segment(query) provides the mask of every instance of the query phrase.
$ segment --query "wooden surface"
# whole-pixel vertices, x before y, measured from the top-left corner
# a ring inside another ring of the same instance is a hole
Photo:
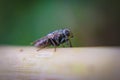
[[[55,53],[53,48],[49,49],[44,49],[40,51],[36,51],[37,49],[33,47],[5,46],[1,46],[0,49],[0,80],[120,80],[120,47],[89,47],[71,48],[57,48]]]

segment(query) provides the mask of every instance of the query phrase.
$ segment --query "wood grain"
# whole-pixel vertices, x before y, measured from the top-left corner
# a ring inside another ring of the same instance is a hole
[[[37,49],[33,47],[21,46],[1,46],[0,49],[0,80],[120,80],[120,47],[88,47],[68,48],[57,48],[55,53],[54,51],[54,48],[48,49],[43,49],[39,51],[36,51]]]

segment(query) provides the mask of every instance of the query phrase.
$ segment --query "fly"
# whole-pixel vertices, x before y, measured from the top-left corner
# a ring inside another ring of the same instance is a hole
[[[68,43],[70,47],[72,47],[71,40],[69,39],[73,38],[73,35],[70,29],[67,28],[65,29],[56,30],[39,39],[33,42],[33,44],[34,46],[40,48],[36,51],[38,51],[46,47],[50,46],[54,46],[55,47],[55,51],[56,51],[56,47],[61,45],[62,44],[63,45],[63,43]],[[65,46],[63,46],[63,47],[64,47]]]

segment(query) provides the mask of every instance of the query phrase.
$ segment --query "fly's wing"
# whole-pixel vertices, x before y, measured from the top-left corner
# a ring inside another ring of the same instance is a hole
[[[33,42],[32,44],[37,47],[43,47],[44,45],[44,47],[48,45],[49,43],[48,39],[45,35],[45,37],[39,39]]]
[[[42,39],[42,38],[39,39],[34,41],[30,44],[32,45],[36,44],[36,43]]]

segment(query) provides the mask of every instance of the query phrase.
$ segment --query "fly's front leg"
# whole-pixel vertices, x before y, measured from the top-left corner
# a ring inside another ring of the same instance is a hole
[[[69,45],[69,47],[72,47],[72,44],[69,38],[66,42],[67,45]]]
[[[72,47],[72,45],[70,39],[71,38],[68,38],[65,34],[65,40],[67,44],[69,44],[70,47]]]
[[[71,48],[72,46],[72,44],[70,39],[68,38],[66,39],[65,39],[67,46],[68,44]]]
[[[72,44],[70,39],[68,39],[68,41],[71,48],[72,46]]]

